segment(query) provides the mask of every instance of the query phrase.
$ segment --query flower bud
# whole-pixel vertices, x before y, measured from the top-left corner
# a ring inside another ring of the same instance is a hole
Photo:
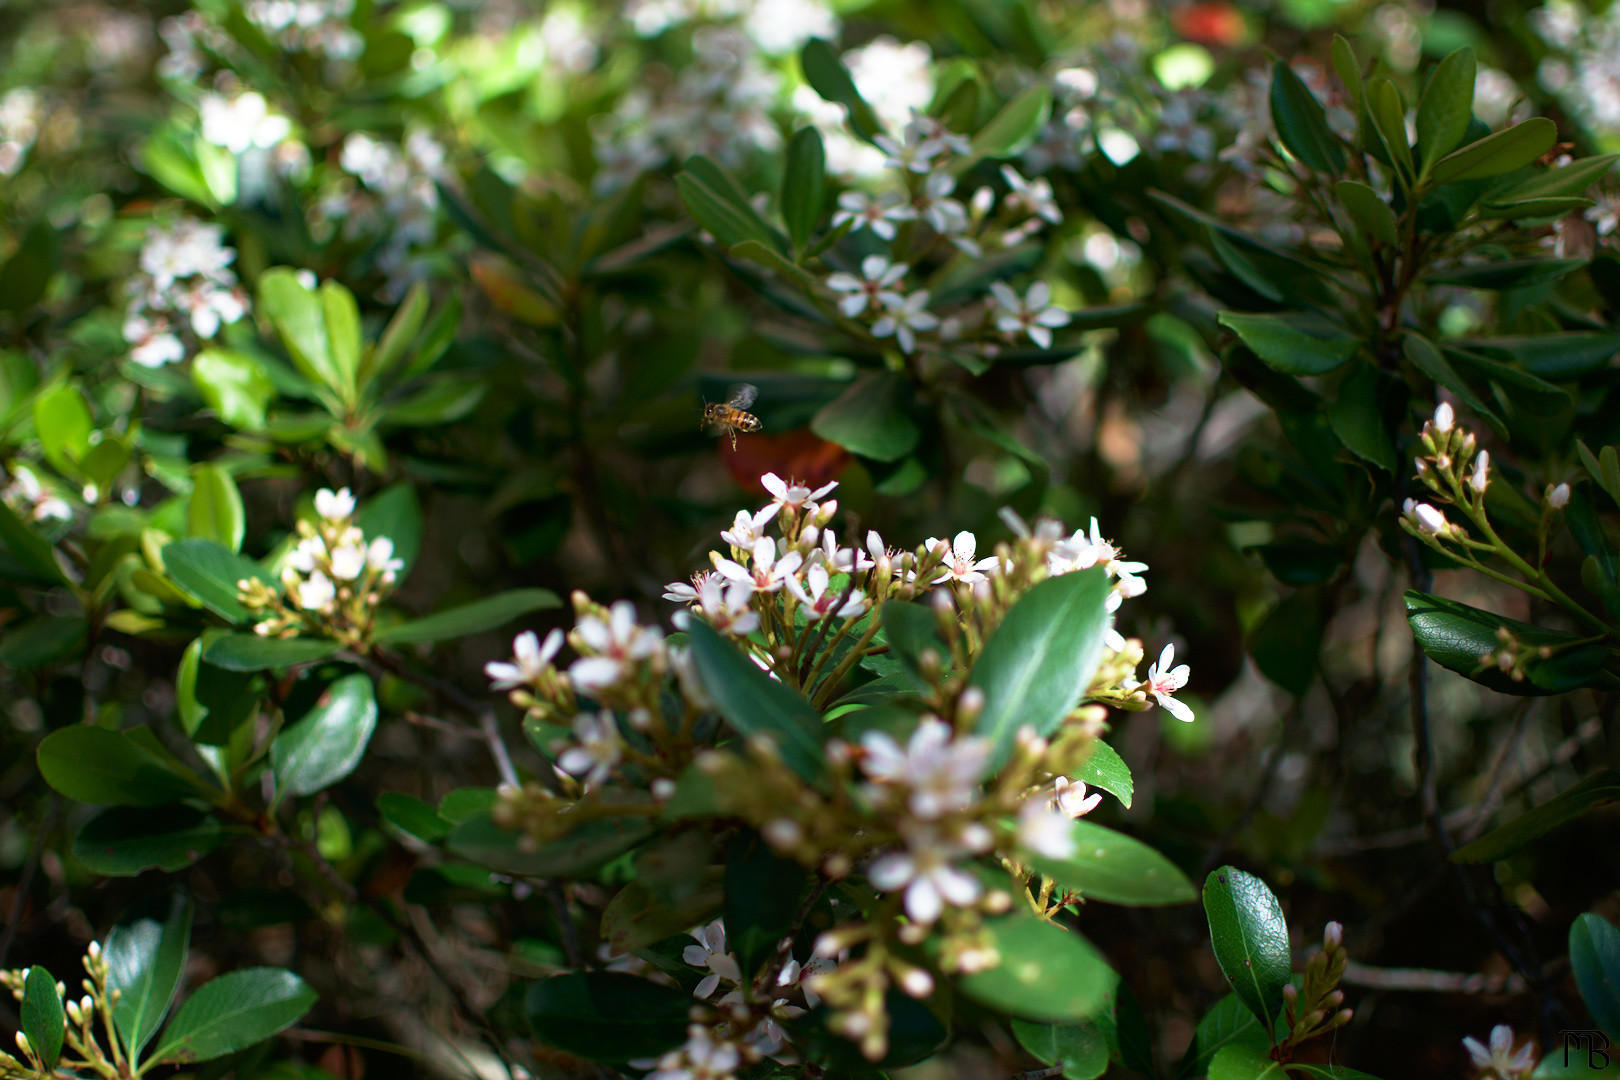
[[[1473,491],[1481,495],[1485,493],[1488,482],[1489,453],[1481,450],[1475,460],[1469,483]]]
[[[1454,425],[1455,416],[1452,408],[1448,402],[1442,402],[1436,407],[1433,417],[1433,423],[1437,431],[1443,434],[1448,433]]]
[[[979,686],[967,686],[958,697],[957,710],[959,723],[967,727],[972,727],[985,706],[985,693]]]
[[[1549,486],[1546,492],[1546,500],[1549,506],[1554,509],[1562,509],[1568,502],[1570,495],[1570,489],[1568,483],[1561,483]]]
[[[1341,946],[1343,935],[1343,925],[1336,921],[1331,921],[1324,927],[1323,942],[1323,947],[1326,952],[1336,951]]]
[[[1450,526],[1443,513],[1430,504],[1424,503],[1416,503],[1413,507],[1411,513],[1420,530],[1429,535],[1439,535],[1449,532]]]
[[[32,1051],[30,1043],[27,1037],[20,1029],[16,1034],[16,1044],[21,1051],[26,1055],[32,1056]]]

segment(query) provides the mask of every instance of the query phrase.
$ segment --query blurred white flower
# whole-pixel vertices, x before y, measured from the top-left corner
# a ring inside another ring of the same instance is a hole
[[[525,631],[513,640],[513,662],[491,661],[484,666],[485,673],[492,681],[491,690],[504,690],[534,683],[560,650],[565,636],[560,630],[552,629],[542,643],[533,631]]]
[[[921,289],[912,293],[901,302],[887,302],[885,314],[872,325],[872,334],[877,337],[895,336],[902,352],[911,353],[915,348],[915,332],[933,329],[939,325],[937,317],[925,310],[930,298],[929,290]]]
[[[1087,794],[1087,785],[1081,780],[1070,780],[1062,775],[1054,779],[1052,791],[1048,799],[1047,805],[1069,818],[1073,819],[1085,815],[1101,803],[1102,797],[1100,793]]]
[[[297,598],[299,606],[304,609],[313,611],[318,610],[333,602],[336,597],[336,588],[330,579],[321,571],[316,571],[297,586]]]
[[[875,799],[883,796],[882,788],[874,785],[900,785],[908,789],[907,808],[920,819],[931,820],[968,808],[978,799],[980,780],[989,761],[992,746],[986,738],[970,735],[954,737],[951,727],[940,719],[924,719],[912,734],[904,749],[886,732],[869,731],[862,735],[860,768],[876,784],[867,786],[868,794]]]
[[[953,864],[958,859],[975,851],[933,826],[902,826],[906,844],[903,850],[879,856],[867,870],[872,886],[883,892],[904,891],[903,903],[907,914],[914,922],[926,926],[936,922],[945,905],[966,907],[976,903],[982,894],[982,884],[973,874]]]
[[[613,713],[607,709],[598,714],[582,713],[575,718],[572,725],[573,735],[578,744],[567,747],[557,758],[558,766],[571,775],[582,778],[582,784],[587,789],[593,789],[605,780],[622,757],[623,745]]]
[[[575,632],[581,645],[589,654],[579,657],[570,665],[568,673],[573,684],[583,692],[590,693],[615,684],[623,678],[628,668],[655,655],[662,646],[662,632],[659,628],[636,625],[634,605],[621,599],[610,606],[608,618],[604,620],[595,615],[586,615],[577,622]]]
[[[271,112],[263,95],[255,91],[247,91],[232,98],[205,92],[199,103],[202,136],[206,141],[240,155],[251,149],[271,149],[291,134],[291,122],[284,116]]]
[[[1067,859],[1074,854],[1076,848],[1070,817],[1053,810],[1046,800],[1034,797],[1026,800],[1020,809],[1017,825],[1017,842],[1023,848],[1036,854],[1055,859]]]
[[[1494,1026],[1490,1034],[1488,1048],[1473,1037],[1464,1037],[1463,1044],[1473,1064],[1488,1080],[1520,1080],[1538,1064],[1534,1044],[1528,1042],[1515,1052],[1513,1048],[1514,1035],[1511,1027],[1504,1024]]]
[[[314,498],[314,508],[318,516],[333,524],[343,523],[354,513],[356,501],[350,490],[345,487],[335,492],[330,489],[319,489]]]
[[[897,234],[896,223],[916,219],[916,211],[896,193],[886,193],[876,199],[858,190],[847,190],[840,194],[837,201],[838,208],[832,219],[832,228],[837,229],[847,222],[853,222],[852,231],[867,228],[884,241],[892,241]]]
[[[826,283],[829,288],[844,295],[838,301],[839,310],[847,317],[852,318],[869,309],[881,311],[902,301],[902,296],[892,288],[905,274],[910,267],[903,264],[890,264],[888,259],[880,255],[870,255],[862,260],[860,277],[841,271],[828,276]]]
[[[996,327],[1010,337],[1022,333],[1027,335],[1033,343],[1043,349],[1051,347],[1052,337],[1051,329],[1067,325],[1072,318],[1066,310],[1050,304],[1051,294],[1049,285],[1043,281],[1036,281],[1030,287],[1025,297],[1020,298],[1006,283],[998,281],[990,285],[997,312]]]

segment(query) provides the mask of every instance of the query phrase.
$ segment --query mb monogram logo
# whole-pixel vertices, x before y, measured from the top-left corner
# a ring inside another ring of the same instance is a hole
[[[1564,1058],[1564,1066],[1568,1068],[1572,1048],[1578,1053],[1582,1051],[1586,1052],[1588,1068],[1595,1071],[1606,1069],[1610,1063],[1610,1056],[1608,1052],[1611,1043],[1609,1038],[1603,1031],[1595,1029],[1570,1029],[1559,1032],[1563,1042]]]

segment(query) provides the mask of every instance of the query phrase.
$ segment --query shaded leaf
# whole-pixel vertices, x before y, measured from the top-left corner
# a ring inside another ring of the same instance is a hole
[[[1270,680],[1297,697],[1303,697],[1313,682],[1324,628],[1319,594],[1314,588],[1299,588],[1271,610],[1250,635],[1249,650],[1261,672]]]
[[[445,610],[417,619],[385,627],[372,637],[376,643],[393,645],[446,640],[495,629],[522,615],[538,610],[561,607],[560,599],[549,590],[532,588],[507,591],[485,599]]]
[[[238,599],[238,581],[255,577],[273,589],[278,588],[270,575],[259,563],[208,539],[188,539],[166,545],[162,551],[164,568],[170,580],[184,592],[231,623],[245,622],[253,615]]]
[[[114,877],[132,877],[152,868],[172,874],[198,861],[217,847],[223,831],[213,814],[184,804],[170,804],[146,809],[117,808],[103,811],[85,822],[72,841],[72,853],[77,860],[94,873]]]
[[[806,126],[795,133],[787,148],[781,194],[783,216],[795,249],[802,249],[820,218],[825,196],[825,153],[820,133],[813,127]]]
[[[815,708],[795,690],[771,678],[708,624],[694,617],[688,624],[690,655],[706,690],[727,722],[744,737],[769,736],[785,764],[806,780],[815,782],[821,775],[823,765],[821,717]]]
[[[288,795],[309,796],[343,779],[359,764],[376,726],[378,709],[370,677],[362,672],[340,678],[329,687],[319,703],[301,719],[282,730],[271,745],[270,758],[276,789],[276,803]]]
[[[825,100],[846,107],[849,124],[858,136],[869,141],[885,129],[876,114],[860,94],[847,68],[828,42],[812,37],[800,52],[800,63],[806,82]]]
[[[1512,127],[1499,131],[1460,148],[1435,162],[1431,175],[1435,182],[1442,183],[1487,178],[1514,171],[1535,162],[1556,143],[1557,130],[1552,121],[1541,117],[1534,117]]]
[[[1248,348],[1274,369],[1291,375],[1317,375],[1333,370],[1352,358],[1360,347],[1359,339],[1320,319],[1292,314],[1245,314],[1223,311],[1218,317],[1219,322],[1233,330]]]
[[[1453,601],[1410,590],[1404,596],[1408,620],[1418,644],[1431,660],[1496,691],[1531,696],[1561,693],[1580,687],[1611,688],[1616,681],[1602,669],[1611,652],[1600,642],[1581,646],[1578,635],[1540,628]],[[1533,658],[1523,663],[1525,678],[1517,681],[1494,665],[1482,664],[1482,657],[1499,649],[1498,630],[1505,625],[1524,646],[1552,646],[1555,654],[1549,659]]]
[[[779,942],[794,930],[802,896],[810,880],[808,871],[795,860],[779,856],[757,834],[743,833],[733,840],[727,857],[724,881],[724,913],[727,949],[736,955],[745,979],[750,978],[777,950]]]
[[[41,773],[54,790],[76,801],[106,805],[157,806],[188,797],[212,794],[211,789],[170,755],[157,752],[131,734],[87,725],[77,725],[52,732],[38,745],[37,758]]]
[[[1569,953],[1572,969],[1582,997],[1597,1024],[1616,1042],[1620,1042],[1620,929],[1603,917],[1593,913],[1583,913],[1576,918],[1569,931]]]
[[[488,810],[479,810],[459,821],[447,840],[447,848],[457,855],[502,873],[547,878],[572,878],[587,874],[643,841],[653,830],[642,820],[602,819],[586,822],[559,839],[533,846],[525,843],[523,834],[496,827]],[[442,804],[439,813],[454,820]]]
[[[210,1060],[251,1046],[292,1025],[312,1007],[318,996],[296,974],[279,968],[257,967],[228,972],[203,985],[184,1001],[166,1030],[160,1046],[152,1055],[152,1061],[177,1064]]]
[[[684,1042],[691,998],[686,991],[616,972],[592,971],[553,976],[533,982],[524,998],[524,1012],[534,1035],[545,1044],[592,1061],[616,1062],[654,1057]]]
[[[1291,957],[1286,923],[1276,898],[1261,880],[1229,865],[1210,872],[1203,889],[1203,903],[1210,927],[1212,948],[1226,980],[1268,1032],[1283,1003],[1282,988],[1290,981]]]
[[[1335,194],[1360,225],[1366,229],[1372,237],[1387,245],[1396,245],[1399,241],[1398,229],[1395,216],[1390,207],[1374,189],[1360,181],[1342,180],[1334,185]]]
[[[1476,59],[1472,49],[1464,47],[1446,56],[1432,72],[1424,89],[1417,108],[1416,127],[1418,146],[1426,167],[1442,158],[1456,148],[1463,137],[1472,116],[1476,73]]]
[[[1604,770],[1590,776],[1563,792],[1504,825],[1490,831],[1452,853],[1452,861],[1466,863],[1490,862],[1508,857],[1554,829],[1598,807],[1620,799],[1620,772]]]
[[[1295,158],[1315,171],[1336,174],[1344,168],[1344,149],[1327,124],[1324,109],[1301,79],[1296,75],[1284,60],[1274,62],[1269,95],[1270,109],[1274,126],[1284,145]]]
[[[336,653],[340,646],[336,641],[316,638],[276,638],[247,633],[228,633],[216,637],[203,652],[202,658],[210,664],[230,671],[245,672],[279,669],[324,659]]]
[[[432,805],[403,793],[390,791],[377,796],[377,808],[385,821],[404,832],[425,842],[434,843],[445,838],[453,830],[453,824],[438,813]]]
[[[60,1058],[66,1030],[66,1016],[61,996],[57,991],[55,978],[44,968],[36,965],[30,968],[25,976],[20,1010],[21,1030],[27,1037],[35,1053],[49,1070],[54,1068]]]

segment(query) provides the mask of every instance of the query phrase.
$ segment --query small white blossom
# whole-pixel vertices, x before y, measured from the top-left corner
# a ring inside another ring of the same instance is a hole
[[[1055,811],[1047,800],[1031,797],[1021,806],[1017,826],[1017,842],[1022,848],[1042,856],[1055,859],[1066,859],[1072,856],[1076,849],[1070,817]]]
[[[845,294],[838,302],[840,310],[846,317],[852,318],[869,309],[883,310],[902,301],[900,294],[893,289],[910,267],[904,264],[890,264],[888,259],[880,255],[869,255],[862,260],[860,277],[844,272],[836,272],[828,276],[826,283],[834,291]]]
[[[875,199],[860,191],[844,191],[837,199],[838,208],[831,221],[835,229],[847,222],[853,222],[852,231],[867,228],[884,241],[892,241],[897,234],[896,223],[916,219],[916,211],[892,192]]]
[[[827,568],[820,564],[810,567],[807,573],[808,591],[795,576],[787,579],[787,588],[804,606],[805,616],[808,621],[817,621],[827,617],[848,618],[860,615],[866,608],[865,595],[858,589],[851,589],[848,596],[840,604],[841,592],[828,592],[830,578]]]
[[[1453,407],[1448,402],[1442,402],[1436,407],[1433,417],[1433,424],[1436,430],[1442,434],[1449,432],[1454,425],[1455,417]]]
[[[934,826],[912,826],[905,828],[906,848],[880,856],[869,866],[868,877],[873,887],[884,892],[904,891],[903,903],[907,914],[914,922],[926,926],[935,922],[946,904],[963,908],[976,903],[982,894],[982,885],[975,875],[953,864],[956,859],[974,853],[968,846],[947,836]]]
[[[373,572],[382,574],[384,582],[392,584],[398,571],[404,569],[404,561],[394,556],[395,546],[391,538],[380,536],[372,539],[366,547],[366,567]]]
[[[344,543],[331,552],[331,567],[333,576],[342,581],[353,581],[359,578],[365,569],[367,560],[367,550],[357,544]]]
[[[941,171],[929,175],[915,201],[916,210],[920,217],[939,234],[948,236],[962,233],[968,228],[969,220],[968,212],[959,199],[951,197],[956,187],[956,179],[949,172]]]
[[[319,516],[329,522],[336,524],[347,520],[354,512],[356,504],[354,497],[348,488],[343,488],[335,492],[329,489],[321,489],[315,494],[314,507]]]
[[[1419,530],[1429,535],[1442,535],[1448,533],[1451,527],[1442,511],[1429,504],[1407,499],[1405,506],[1405,513],[1415,523]]]
[[[1030,287],[1025,297],[1021,298],[1004,282],[995,282],[990,286],[998,313],[995,323],[998,329],[1008,335],[1026,334],[1034,344],[1042,348],[1050,348],[1052,340],[1051,329],[1067,325],[1072,318],[1066,310],[1050,304],[1051,294],[1049,285],[1043,281],[1036,281]]]
[[[979,795],[979,783],[991,754],[992,744],[983,737],[970,735],[954,738],[951,726],[936,718],[922,720],[903,749],[893,737],[882,731],[868,731],[860,738],[864,754],[859,762],[863,772],[878,784],[899,784],[908,789],[908,810],[919,818],[930,821],[971,806]],[[871,784],[866,787],[870,797],[881,798],[881,789]]]
[[[1546,494],[1546,502],[1554,509],[1560,509],[1567,505],[1571,492],[1569,483],[1560,483],[1548,487]]]
[[[971,532],[963,531],[957,534],[949,544],[943,539],[930,537],[924,544],[931,551],[945,548],[945,554],[940,576],[935,583],[943,583],[949,581],[970,584],[986,580],[984,570],[996,568],[998,560],[993,556],[975,561],[976,551],[976,537]]]
[[[1511,1027],[1505,1024],[1494,1026],[1489,1037],[1489,1049],[1472,1037],[1464,1037],[1463,1043],[1475,1067],[1491,1080],[1518,1080],[1530,1072],[1537,1063],[1534,1045],[1528,1042],[1515,1052],[1513,1048],[1514,1037]]]
[[[322,572],[316,571],[298,585],[298,605],[305,610],[318,610],[333,602],[336,597],[336,588],[330,579]]]
[[[255,91],[247,91],[233,98],[206,92],[199,103],[202,136],[208,142],[240,155],[251,149],[270,149],[288,137],[291,131],[290,121],[285,117],[270,111],[263,95]]]
[[[1185,686],[1191,671],[1185,664],[1172,667],[1174,660],[1174,644],[1166,644],[1156,664],[1150,665],[1144,689],[1162,707],[1184,723],[1193,721],[1194,715],[1190,707],[1174,698],[1173,694]]]
[[[1048,805],[1071,819],[1083,816],[1099,805],[1102,799],[1101,793],[1087,794],[1087,785],[1081,780],[1077,779],[1072,781],[1063,776],[1057,776],[1054,781],[1051,793],[1048,798]]]
[[[744,510],[738,510],[731,529],[722,532],[720,537],[733,547],[742,550],[749,550],[764,534],[764,528],[776,515],[782,507],[782,503],[774,502],[753,515]]]
[[[533,631],[525,631],[513,641],[513,662],[491,661],[484,666],[485,673],[492,681],[492,690],[502,690],[530,684],[537,680],[560,650],[564,637],[560,630],[552,629],[542,643]]]
[[[1003,165],[1001,172],[1010,189],[1007,202],[1024,210],[1032,216],[1043,219],[1054,225],[1060,225],[1064,218],[1057,205],[1050,182],[1043,177],[1032,181],[1026,180],[1010,166]]]
[[[797,572],[803,561],[802,555],[795,551],[778,558],[776,543],[768,536],[757,540],[751,552],[751,567],[720,556],[716,553],[711,555],[716,569],[726,579],[748,585],[756,592],[776,592],[783,588],[787,579]]]
[[[575,718],[572,725],[573,736],[579,744],[566,748],[557,759],[558,766],[571,775],[582,777],[582,782],[586,789],[594,788],[605,780],[622,757],[623,745],[613,713],[605,710],[598,715],[583,713]]]
[[[694,1024],[689,1027],[687,1041],[681,1048],[669,1052],[658,1058],[656,1068],[645,1076],[645,1080],[730,1080],[741,1064],[741,1053],[733,1042],[716,1039],[714,1032],[705,1024]]]
[[[787,508],[796,509],[802,506],[814,504],[837,487],[838,483],[833,481],[813,490],[808,485],[793,480],[785,481],[773,473],[765,473],[760,478],[760,483],[772,496],[775,503]]]
[[[575,660],[569,667],[569,677],[577,688],[587,693],[611,686],[622,679],[630,666],[652,657],[662,646],[662,631],[655,627],[645,627],[636,625],[634,607],[629,601],[621,600],[611,605],[607,621],[591,614],[580,618],[575,631],[582,646],[591,653]]]
[[[1488,483],[1489,456],[1488,451],[1481,450],[1475,460],[1469,480],[1470,486],[1475,493],[1483,495],[1487,489]]]
[[[741,984],[743,976],[736,957],[727,951],[725,931],[722,920],[715,920],[706,926],[695,929],[689,933],[699,944],[685,947],[682,954],[683,961],[691,966],[707,970],[709,974],[702,979],[694,991],[694,996],[705,999],[711,996],[723,981],[730,985]]]
[[[720,632],[741,638],[754,632],[759,626],[759,615],[751,608],[751,600],[754,590],[749,582],[728,581],[716,574],[711,574],[704,579],[698,587],[699,610],[707,622]],[[790,586],[794,583],[790,577]]]
[[[895,336],[903,352],[910,353],[915,349],[915,332],[933,329],[939,325],[937,317],[925,310],[930,298],[929,290],[921,289],[912,293],[902,301],[888,303],[886,312],[872,325],[872,333],[878,337]]]
[[[932,160],[944,150],[944,145],[937,140],[916,137],[914,133],[902,132],[906,136],[902,142],[886,135],[878,135],[873,140],[874,144],[886,154],[884,165],[888,168],[906,170],[920,174],[929,172]]]

